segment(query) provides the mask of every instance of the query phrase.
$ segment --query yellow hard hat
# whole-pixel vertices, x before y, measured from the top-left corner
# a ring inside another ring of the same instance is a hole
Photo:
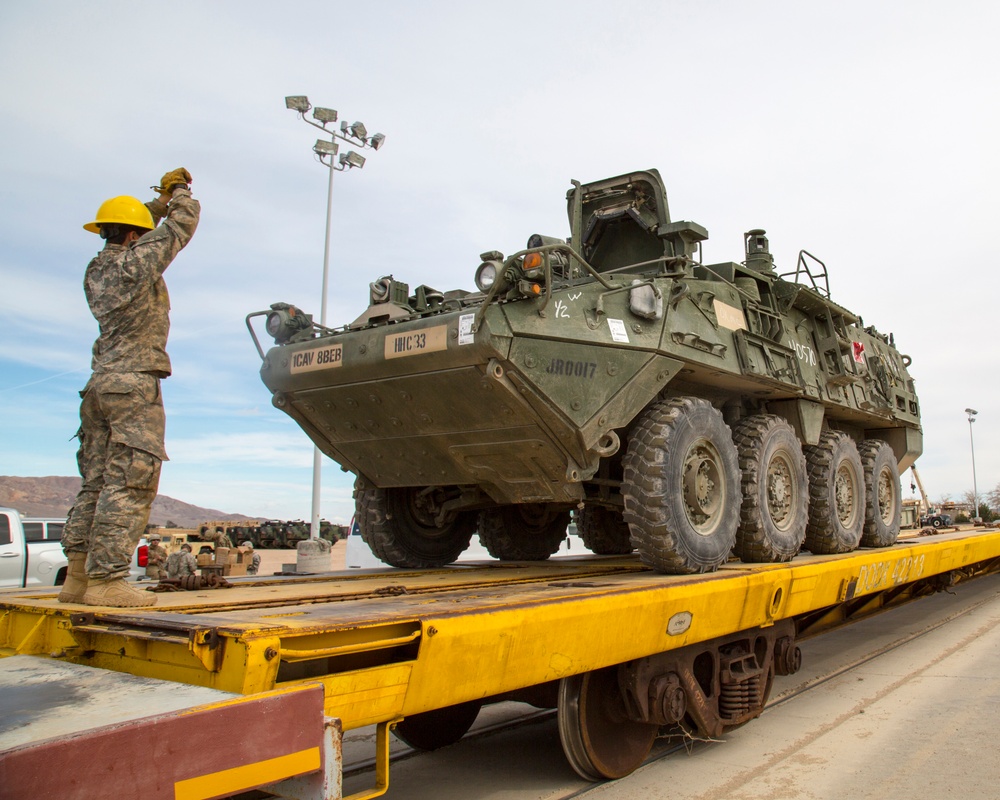
[[[119,196],[107,200],[101,204],[94,221],[82,226],[86,230],[95,233],[100,233],[99,225],[113,223],[134,226],[151,230],[155,227],[151,214],[144,204],[135,197],[127,196]]]

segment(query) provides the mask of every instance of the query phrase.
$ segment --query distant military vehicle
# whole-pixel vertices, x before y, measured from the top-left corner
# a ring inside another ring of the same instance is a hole
[[[745,233],[745,261],[703,264],[700,245],[708,231],[696,222],[672,221],[661,176],[651,169],[587,184],[574,183],[567,195],[571,237],[530,236],[525,249],[506,258],[494,250],[483,254],[475,279],[479,292],[414,289],[388,275],[371,283],[369,308],[343,329],[322,328],[296,307],[282,302],[246,318],[263,362],[261,375],[277,407],[291,416],[323,452],[356,475],[356,511],[363,538],[379,558],[398,567],[440,566],[454,561],[476,531],[494,558],[538,561],[557,551],[574,507],[584,543],[597,554],[638,552],[643,562],[668,574],[714,571],[734,552],[745,561],[789,561],[803,546],[818,554],[892,544],[899,532],[901,501],[899,475],[922,451],[919,407],[906,356],[899,354],[892,340],[831,299],[826,266],[803,250],[793,271],[777,274],[764,229]],[[264,354],[251,322],[261,315],[277,345]]]
[[[205,541],[211,541],[215,532],[220,529],[225,532],[234,546],[246,541],[251,542],[256,548],[295,548],[298,542],[310,538],[310,524],[301,520],[290,521],[272,520],[243,520],[236,523],[229,521],[211,521],[203,523],[198,530],[198,539]],[[320,520],[320,537],[334,544],[339,540],[347,537],[348,527],[332,524],[326,520]]]

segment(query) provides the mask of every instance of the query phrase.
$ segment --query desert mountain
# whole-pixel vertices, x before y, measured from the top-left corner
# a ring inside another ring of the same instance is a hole
[[[0,506],[14,508],[25,516],[38,517],[64,517],[73,503],[81,484],[80,477],[30,477],[0,476]],[[152,506],[150,518],[152,524],[163,526],[169,522],[178,527],[193,528],[206,521],[251,519],[249,515],[226,513],[218,510],[195,506],[164,495],[157,495]]]

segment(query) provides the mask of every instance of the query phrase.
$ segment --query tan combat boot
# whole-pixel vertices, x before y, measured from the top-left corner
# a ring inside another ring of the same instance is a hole
[[[71,552],[67,554],[68,565],[67,576],[57,599],[62,603],[83,603],[84,595],[88,587],[88,579],[85,567],[87,553]]]
[[[101,581],[91,580],[83,599],[83,603],[90,606],[99,606],[119,608],[129,608],[148,607],[156,604],[157,600],[156,595],[138,589],[131,585],[122,577],[109,580]]]

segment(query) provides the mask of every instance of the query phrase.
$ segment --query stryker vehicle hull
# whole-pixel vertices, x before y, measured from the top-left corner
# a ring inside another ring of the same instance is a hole
[[[375,554],[399,566],[429,566],[454,560],[475,529],[500,558],[546,558],[574,507],[594,552],[627,552],[637,546],[644,561],[666,572],[715,570],[734,546],[745,560],[788,560],[803,543],[815,552],[842,552],[864,542],[887,545],[899,528],[899,473],[921,454],[918,400],[903,357],[892,341],[831,300],[803,253],[793,281],[775,274],[762,230],[748,233],[746,262],[702,265],[693,259],[705,230],[693,223],[671,222],[659,174],[647,171],[574,188],[569,195],[573,237],[565,242],[533,236],[532,247],[505,260],[498,253],[484,254],[498,277],[483,293],[439,293],[421,286],[411,298],[390,277],[374,284],[369,311],[344,331],[304,329],[267,353],[261,373],[277,407],[291,415],[324,453],[358,476],[359,523]]]

